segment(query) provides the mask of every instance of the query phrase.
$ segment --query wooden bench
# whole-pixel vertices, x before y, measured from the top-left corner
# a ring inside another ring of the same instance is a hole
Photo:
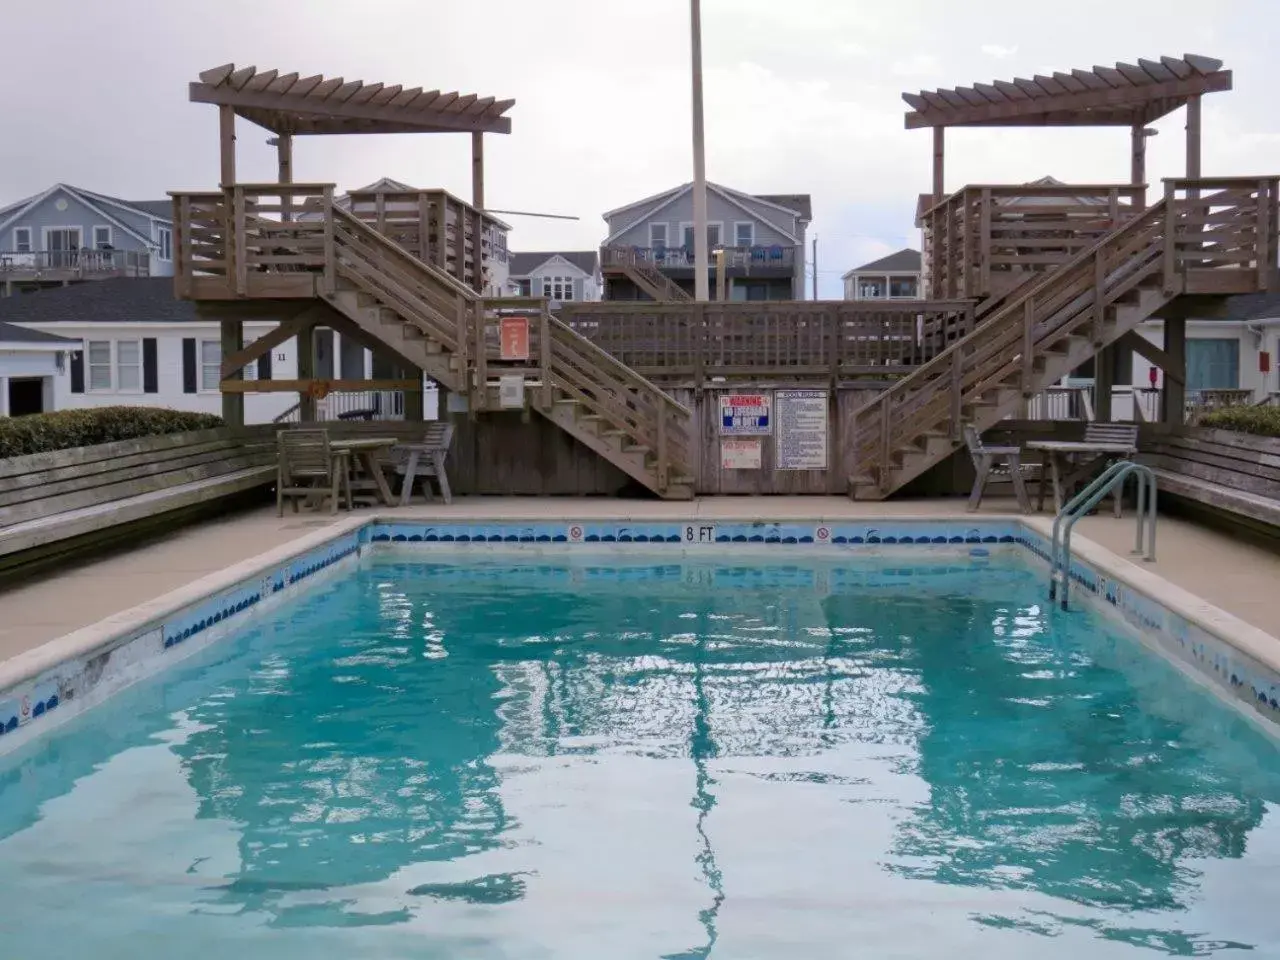
[[[1271,536],[1280,533],[1280,440],[1215,429],[1195,428],[1184,433],[1153,436],[1145,442],[1139,460],[1152,468],[1156,476],[1161,500],[1171,497],[1215,514],[1244,522],[1246,526]]]
[[[446,471],[445,462],[453,439],[454,427],[449,421],[436,421],[426,424],[421,439],[398,444],[392,452],[391,468],[398,474],[403,475],[399,505],[404,506],[409,503],[415,482],[421,481],[425,499],[429,502],[433,499],[431,484],[433,478],[440,488],[442,498],[447,505],[453,500]]]
[[[275,480],[276,460],[272,426],[231,429],[224,428],[143,438],[0,460],[0,570],[19,566],[31,559],[29,552],[66,553],[119,538],[121,528],[269,486]]]

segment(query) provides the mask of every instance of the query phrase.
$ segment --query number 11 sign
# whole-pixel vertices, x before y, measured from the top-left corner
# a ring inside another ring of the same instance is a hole
[[[530,342],[529,317],[524,316],[507,316],[500,319],[500,356],[502,361],[525,361],[529,360]]]

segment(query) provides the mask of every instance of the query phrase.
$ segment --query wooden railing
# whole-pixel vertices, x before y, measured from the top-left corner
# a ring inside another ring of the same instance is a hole
[[[714,378],[772,379],[777,378],[837,380],[861,377],[894,378],[921,364],[973,329],[973,305],[969,302],[868,303],[852,301],[806,302],[765,303],[651,303],[607,302],[564,304],[558,314],[565,324],[622,363],[652,379],[689,381],[697,385]]]
[[[402,192],[351,192],[345,204],[350,212],[421,259],[440,268],[474,290],[483,292],[488,278],[486,263],[491,259],[505,259],[505,245],[496,244],[496,231],[502,229],[500,224],[481,210],[442,190]]]
[[[601,249],[602,268],[623,268],[641,263],[649,263],[661,268],[694,269],[694,250],[683,247],[606,246]],[[773,245],[724,247],[726,268],[745,271],[768,269],[791,271],[795,263],[797,249],[793,246]],[[709,253],[709,268],[715,268],[715,255]]]
[[[1146,187],[1126,185],[974,185],[965,187],[920,214],[929,294],[938,298],[983,298],[1004,293],[1026,280],[1028,275],[1045,272],[1066,262],[1141,210]]]
[[[148,251],[80,249],[63,251],[48,250],[19,252],[0,251],[0,276],[9,279],[20,277],[38,278],[42,275],[51,274],[76,278],[121,277],[147,277],[150,273],[150,255]]]
[[[872,478],[884,489],[896,454],[929,433],[947,435],[958,443],[965,410],[993,390],[1016,382],[1026,398],[1035,394],[1038,363],[1048,348],[1074,333],[1101,345],[1108,310],[1123,296],[1143,285],[1162,285],[1165,295],[1187,292],[1241,292],[1264,289],[1275,274],[1277,178],[1169,180],[1165,199],[1092,244],[1059,268],[1018,290],[971,333],[853,414],[858,475]]]

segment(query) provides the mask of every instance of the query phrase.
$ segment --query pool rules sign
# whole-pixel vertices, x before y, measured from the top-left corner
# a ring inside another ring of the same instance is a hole
[[[775,393],[777,417],[775,470],[827,470],[829,437],[828,393],[824,390],[780,390]]]

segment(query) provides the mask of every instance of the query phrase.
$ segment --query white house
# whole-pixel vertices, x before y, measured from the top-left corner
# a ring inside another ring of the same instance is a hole
[[[508,286],[510,295],[544,297],[557,301],[599,301],[602,297],[602,283],[599,264],[599,254],[595,251],[574,251],[570,252],[512,252],[509,256],[510,272]]]
[[[887,256],[855,268],[843,275],[844,300],[882,300],[917,299],[921,297],[922,254],[917,250],[905,248]]]
[[[27,295],[0,299],[0,322],[27,335],[58,339],[41,341],[52,360],[42,368],[42,411],[127,404],[221,414],[221,339],[219,323],[199,317],[194,302],[174,299],[172,278],[144,279],[116,279],[49,289]],[[333,330],[316,327],[312,334],[316,378],[357,380],[389,375],[377,369],[370,351]],[[244,370],[244,377],[283,380],[297,379],[297,340],[290,339]],[[296,393],[246,393],[245,422],[268,423],[287,413],[298,402]],[[333,394],[317,403],[322,420],[347,410],[371,406],[372,395]],[[0,378],[22,380],[28,376],[30,346],[24,348],[22,365],[11,359],[5,343],[0,341]],[[277,326],[270,319],[244,321],[245,345]],[[428,419],[436,415],[436,393],[429,383],[423,406]],[[388,397],[377,401],[388,415],[395,415],[399,400]]]
[[[55,384],[59,375],[65,371],[71,354],[83,348],[79,341],[7,323],[0,322],[0,416],[18,416],[55,410]]]

